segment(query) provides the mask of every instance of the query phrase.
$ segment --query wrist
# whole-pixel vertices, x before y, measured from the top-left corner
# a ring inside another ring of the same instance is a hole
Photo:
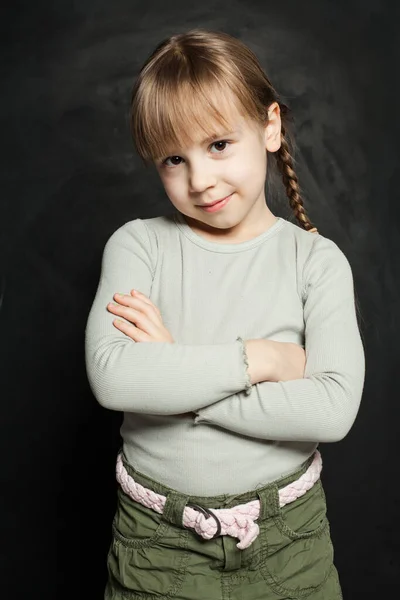
[[[277,345],[274,341],[266,339],[261,339],[263,351],[263,381],[270,381],[275,382],[279,380],[278,373],[279,357],[277,347]]]
[[[252,385],[265,381],[270,381],[273,376],[274,376],[276,360],[275,354],[276,352],[272,344],[268,340],[262,339],[251,339],[245,341],[245,346],[248,362],[248,373]]]

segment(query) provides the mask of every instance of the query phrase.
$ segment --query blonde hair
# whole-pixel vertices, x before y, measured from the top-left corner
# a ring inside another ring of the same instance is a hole
[[[133,87],[131,109],[131,131],[136,150],[145,164],[168,154],[170,148],[191,143],[195,124],[209,136],[213,135],[216,122],[225,127],[230,125],[218,108],[225,105],[226,91],[232,92],[238,111],[264,127],[268,122],[268,108],[274,102],[279,103],[281,118],[281,146],[274,154],[292,210],[300,226],[307,231],[318,232],[307,216],[304,208],[297,176],[294,169],[294,160],[291,154],[291,139],[288,131],[290,118],[290,110],[280,99],[254,54],[244,43],[226,33],[206,30],[197,28],[185,33],[174,35],[162,41],[145,62]]]

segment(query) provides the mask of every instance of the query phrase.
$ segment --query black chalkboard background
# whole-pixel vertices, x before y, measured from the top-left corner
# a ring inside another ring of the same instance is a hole
[[[114,469],[122,415],[100,408],[91,392],[86,377],[84,357],[84,328],[98,282],[103,245],[114,230],[129,220],[167,214],[171,207],[159,181],[135,156],[128,125],[130,91],[138,69],[157,43],[169,35],[196,27],[222,30],[240,38],[255,51],[273,83],[294,112],[297,144],[297,169],[310,217],[323,235],[333,239],[346,254],[352,266],[361,315],[360,324],[366,352],[367,374],[361,410],[349,435],[341,443],[324,445],[324,478],[331,527],[345,600],[397,597],[400,563],[397,480],[398,468],[399,279],[395,273],[400,250],[398,174],[398,103],[396,87],[399,60],[397,3],[351,0],[345,1],[207,1],[195,6],[181,0],[167,2],[41,0],[37,2],[9,1],[2,9],[0,115],[1,119],[0,280],[1,457],[0,522],[0,596],[6,600],[43,600],[102,599],[106,576],[105,563],[115,505]],[[270,204],[277,215],[293,219],[286,199],[278,184],[271,188]]]

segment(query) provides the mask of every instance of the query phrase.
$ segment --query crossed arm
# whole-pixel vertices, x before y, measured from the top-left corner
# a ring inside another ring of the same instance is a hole
[[[140,413],[174,415],[195,411],[194,426],[218,426],[248,436],[271,440],[334,441],[341,439],[347,434],[357,414],[363,387],[365,366],[363,349],[356,319],[352,273],[346,258],[330,240],[322,240],[318,260],[310,260],[304,269],[304,302],[305,350],[296,346],[298,362],[288,360],[288,353],[295,345],[281,344],[281,349],[269,340],[245,340],[249,366],[244,366],[242,346],[238,341],[224,344],[198,345],[178,344],[162,337],[162,320],[156,309],[135,304],[137,313],[149,311],[147,326],[142,315],[142,326],[147,336],[160,336],[157,343],[133,343],[125,331],[123,336],[111,322],[116,316],[105,308],[115,292],[124,288],[131,254],[127,245],[111,238],[104,252],[102,277],[86,326],[86,359],[89,382],[98,402],[109,409]],[[142,257],[129,272],[134,272],[142,291],[151,289],[151,267]],[[306,368],[295,376],[287,372],[301,363],[301,352]],[[171,390],[166,404],[165,389]],[[143,295],[141,304],[148,302]]]

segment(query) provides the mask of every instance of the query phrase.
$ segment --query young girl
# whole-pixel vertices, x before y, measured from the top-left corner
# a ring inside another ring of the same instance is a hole
[[[174,209],[168,216],[128,221],[110,236],[104,250],[100,280],[86,328],[86,365],[91,388],[101,406],[124,413],[121,453],[117,457],[118,500],[108,561],[109,576],[104,599],[255,600],[289,599],[336,600],[342,597],[333,551],[322,483],[319,443],[339,441],[348,433],[357,415],[364,382],[364,354],[356,317],[352,271],[345,256],[335,243],[317,232],[304,211],[287,135],[289,113],[250,49],[225,33],[197,29],[167,39],[156,48],[143,67],[134,88],[132,104],[132,131],[137,151],[146,164],[154,165]],[[274,157],[298,225],[274,215],[266,204],[265,187],[267,168]]]

